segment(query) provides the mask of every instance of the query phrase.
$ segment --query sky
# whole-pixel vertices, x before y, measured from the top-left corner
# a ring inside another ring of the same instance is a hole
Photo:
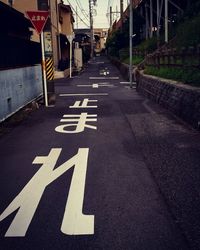
[[[115,12],[120,10],[120,0],[97,0],[97,6],[93,8],[96,9],[97,14],[94,18],[94,28],[108,28],[109,26],[109,18],[108,20],[109,15],[110,14],[106,15],[110,10],[110,6],[112,6],[112,11]],[[88,28],[89,26],[89,16],[88,18],[89,12],[89,0],[64,0],[64,3],[68,5],[70,4],[74,13],[74,17],[75,21],[74,27],[77,28],[77,24],[76,20],[77,20],[76,10],[79,17],[78,18],[78,28]],[[127,0],[124,0],[124,8],[126,8],[127,4]],[[113,14],[113,19],[117,19],[117,14]],[[118,16],[119,18],[119,13]]]

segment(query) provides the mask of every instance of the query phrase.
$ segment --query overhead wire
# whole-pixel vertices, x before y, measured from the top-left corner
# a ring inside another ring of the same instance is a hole
[[[106,17],[107,15],[108,24],[110,24],[110,7],[114,6],[113,5],[114,0],[108,0],[107,12]]]
[[[108,0],[107,11],[106,15],[107,17],[108,24],[110,24],[110,12],[111,0]]]
[[[68,4],[69,4],[73,11],[79,18],[81,22],[85,24],[88,28],[90,27],[89,24],[88,24],[79,16],[77,12],[69,1],[70,0],[67,0]]]
[[[107,11],[107,15],[109,13],[110,5],[111,0],[108,0]]]
[[[89,13],[88,15],[84,13],[86,12],[85,11],[80,1],[78,0],[76,0],[76,2],[78,6],[85,18],[89,21],[90,21],[89,18]]]

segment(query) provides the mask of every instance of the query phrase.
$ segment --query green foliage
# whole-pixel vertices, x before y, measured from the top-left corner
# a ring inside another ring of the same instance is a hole
[[[125,48],[122,48],[119,52],[119,57],[120,61],[122,61],[128,57],[129,57],[129,51],[130,53],[129,47]]]
[[[140,56],[133,56],[133,57],[132,61],[133,65],[137,65],[141,63],[144,59],[144,57]],[[123,60],[121,61],[124,63],[129,64],[129,57],[128,57]]]
[[[152,51],[156,50],[157,46],[157,37],[151,37],[153,38],[144,41],[139,45],[137,47],[139,50],[148,52],[149,53],[154,52]]]
[[[122,32],[121,30],[119,30],[112,32],[112,33],[108,38],[106,44],[106,46],[110,55],[113,56],[119,56],[119,50],[122,48],[127,46],[128,40],[127,33]]]
[[[119,51],[119,57],[120,61],[124,63],[129,64],[129,55],[130,51],[129,50],[129,46],[128,48],[124,48]],[[140,63],[144,60],[144,56],[140,55],[134,55],[133,53],[133,56],[132,61],[133,65],[138,65]]]
[[[182,18],[180,23],[176,27],[173,31],[176,35],[174,39],[168,44],[173,48],[177,48],[177,51],[181,50],[182,46],[187,48],[191,46],[196,47],[200,42],[200,0],[198,2],[194,3],[193,8],[191,5]],[[146,66],[145,73],[158,76],[164,78],[176,80],[184,83],[194,85],[200,87],[200,69],[191,68],[187,67],[183,68],[162,66],[159,69],[155,67],[150,66]],[[156,48],[156,39],[154,38],[144,42],[137,47],[144,50],[151,52]],[[196,58],[192,58],[183,63],[188,66],[193,65],[198,66],[199,62]],[[177,59],[177,64],[181,63],[181,59]],[[165,62],[160,61],[164,64]],[[193,10],[193,12],[190,11]]]
[[[177,48],[177,52],[183,47],[187,47],[191,46],[195,47],[200,44],[200,0],[188,0],[188,7],[184,9],[184,15],[176,17],[173,21],[169,23],[169,39],[173,39],[167,44],[173,48]],[[146,73],[159,76],[164,78],[173,79],[184,83],[189,84],[195,85],[200,87],[200,70],[191,67],[179,68],[178,67],[170,68],[166,66],[162,66],[159,68],[147,66],[145,70]],[[107,41],[107,47],[110,55],[119,57],[122,62],[129,64],[129,19],[127,18],[121,30],[116,31],[111,34]],[[137,11],[136,9],[134,12],[134,19],[133,23],[134,31],[133,31],[136,35],[133,39],[134,48],[142,52],[147,53],[152,53],[157,49],[158,43],[157,37],[155,36],[152,38],[141,42],[141,35],[140,33],[143,27],[144,21]],[[185,65],[189,66],[195,65],[197,66],[199,62],[191,57],[191,59],[184,62]],[[142,62],[143,60],[142,56],[133,56],[133,64],[136,65]],[[160,31],[159,45],[161,46],[165,44],[164,39],[164,30]],[[177,58],[177,64],[180,63],[180,58]]]
[[[198,0],[189,5],[183,16],[179,19],[177,24],[171,24],[169,27],[169,39],[170,39],[174,38],[171,44],[174,48],[180,49],[182,47],[197,46],[200,42],[200,0]],[[136,47],[142,51],[147,51],[149,54],[157,49],[157,37],[155,36],[152,38],[144,41]],[[164,43],[164,35],[165,34],[161,33],[159,44],[162,46]]]
[[[197,16],[199,14],[200,8],[200,0],[191,0],[188,2],[190,2],[187,7],[183,17],[183,19],[191,19],[193,17]]]
[[[200,14],[190,20],[186,20],[186,21],[182,23],[178,26],[176,38],[174,44],[175,44],[177,48],[179,48],[183,46],[187,47],[190,46],[195,46],[199,44],[200,44]]]
[[[119,56],[119,50],[120,50],[129,46],[129,17],[127,17],[122,26],[122,28],[112,32],[108,37],[106,44],[106,48],[108,49],[108,53],[113,56]],[[140,33],[142,26],[144,22],[144,20],[134,9],[133,22],[134,24],[133,29],[133,33],[136,34],[134,38],[133,37],[133,42],[135,45],[139,43],[141,41],[140,37]]]
[[[150,66],[146,66],[148,67],[145,67],[145,71],[144,71],[146,74],[158,76],[163,78],[170,79],[182,82],[183,83],[189,84],[200,87],[200,71],[197,69],[190,69],[186,70],[183,68],[177,68],[161,67],[159,69],[155,67]]]

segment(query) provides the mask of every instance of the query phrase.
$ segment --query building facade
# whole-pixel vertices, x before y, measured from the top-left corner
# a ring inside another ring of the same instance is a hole
[[[102,28],[104,29],[100,28],[94,28],[94,35],[95,41],[95,45],[94,49],[96,53],[100,53],[104,48],[105,50],[105,45],[108,34],[108,29]]]
[[[3,2],[8,5],[20,12],[24,14],[25,15],[26,15],[25,12],[28,11],[33,10],[37,10],[37,1],[33,0],[28,0],[30,1],[24,0],[1,0],[1,2]],[[32,33],[31,39],[32,41],[39,42],[39,36],[35,30],[33,29],[35,28],[30,28],[30,30],[31,30],[33,34]]]
[[[52,42],[53,54],[54,68],[58,70],[60,61],[68,59],[69,51],[69,41],[67,40],[67,36],[73,34],[73,25],[74,21],[73,17],[73,13],[69,5],[65,5],[62,0],[1,0],[6,4],[17,10],[22,13],[26,16],[26,11],[47,10],[50,12],[51,24]],[[32,32],[31,40],[39,43],[40,41],[39,36],[36,31],[32,28],[30,28]]]
[[[41,56],[41,52],[40,43],[30,40],[32,33],[30,30],[32,26],[31,22],[20,12],[6,4],[0,1],[0,26],[1,30],[0,49],[0,98],[0,122],[7,118],[20,109],[37,98],[42,95],[43,88],[42,85]]]

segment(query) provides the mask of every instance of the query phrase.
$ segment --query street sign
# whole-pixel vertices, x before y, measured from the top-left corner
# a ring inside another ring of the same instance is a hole
[[[44,31],[44,45],[45,55],[48,56],[52,56],[52,41],[51,32],[47,31]]]
[[[72,42],[75,36],[73,35],[75,34],[70,34],[72,35],[67,35],[67,40],[68,38],[69,43],[73,43]]]
[[[67,35],[67,38],[70,44],[70,79],[72,76],[72,42],[75,37],[74,33],[73,33],[69,35]]]
[[[35,29],[40,36],[41,38],[41,42],[42,58],[42,62],[43,78],[44,94],[45,106],[48,107],[48,97],[47,82],[47,78],[45,60],[45,53],[44,38],[43,29],[47,21],[49,14],[49,12],[47,11],[26,11],[26,14],[27,16],[30,20]],[[47,44],[46,42],[46,47],[48,51],[52,50],[52,49],[48,40]],[[47,36],[49,40],[49,33]]]
[[[47,11],[26,11],[26,14],[28,18],[29,18],[31,22],[38,34],[40,34],[42,31],[47,21],[49,14],[49,12]]]

